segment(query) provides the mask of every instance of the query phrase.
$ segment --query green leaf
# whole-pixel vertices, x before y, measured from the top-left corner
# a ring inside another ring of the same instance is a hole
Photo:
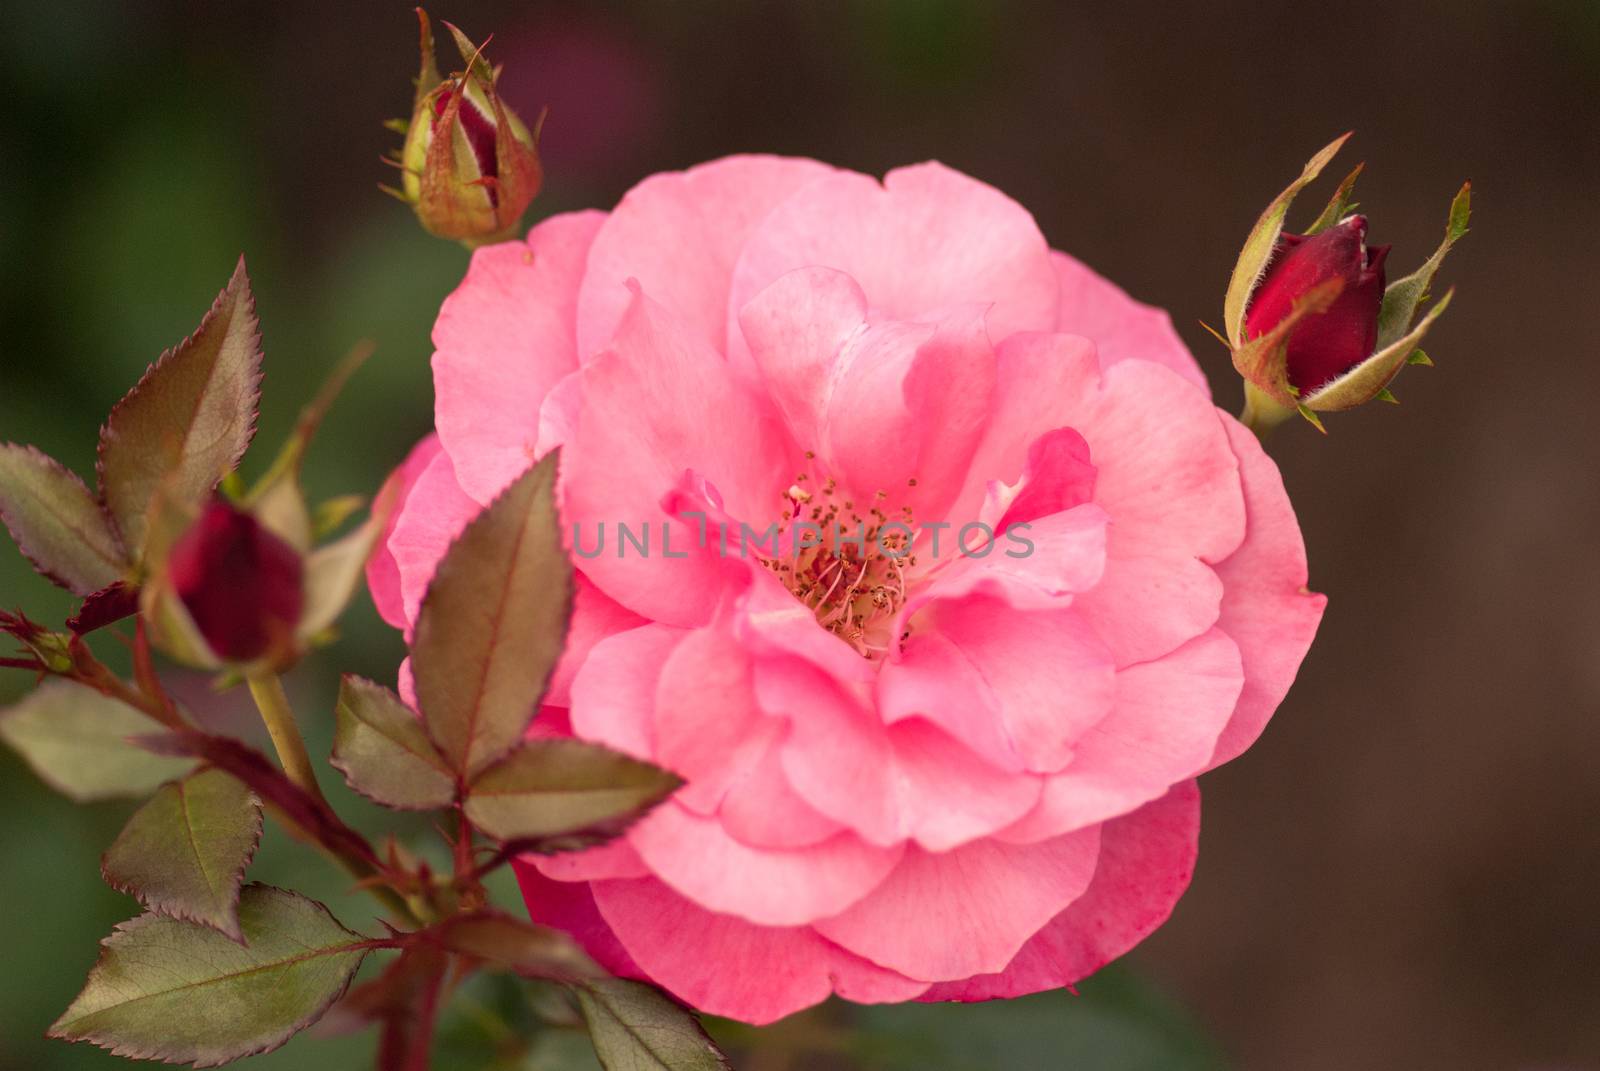
[[[683,782],[673,774],[606,748],[574,739],[537,739],[528,741],[501,762],[484,771],[469,787],[464,807],[468,819],[481,830],[501,840],[534,842],[530,850],[566,850],[610,840],[673,792]]]
[[[729,1071],[731,1065],[690,1012],[648,985],[620,979],[596,980],[574,989],[580,1006],[600,1061],[606,1071]]]
[[[198,501],[240,460],[254,432],[259,383],[260,337],[243,259],[195,333],[152,365],[136,386],[113,409],[100,435],[99,460],[101,494],[130,554],[137,560],[144,548],[149,509],[158,487],[165,486],[179,501]]]
[[[320,1017],[345,989],[372,943],[340,925],[322,905],[292,892],[261,885],[249,885],[241,893],[238,916],[246,942],[243,946],[206,927],[147,913],[122,925],[102,943],[103,951],[82,992],[50,1030],[51,1037],[88,1041],[121,1056],[211,1067],[276,1048]]]
[[[1443,260],[1459,239],[1467,233],[1471,204],[1471,182],[1463,185],[1453,199],[1448,213],[1446,234],[1441,244],[1422,266],[1410,275],[1389,284],[1383,296],[1379,317],[1379,330],[1376,344],[1377,350],[1386,350],[1408,333],[1413,317],[1427,298],[1432,280]]]
[[[127,742],[129,737],[148,734],[157,728],[149,718],[123,703],[70,680],[52,679],[0,714],[0,738],[13,748],[47,784],[77,802],[145,795],[166,781],[185,775],[194,765],[188,760],[154,755]]]
[[[1225,295],[1224,308],[1224,330],[1231,345],[1237,347],[1244,341],[1242,335],[1246,307],[1256,285],[1270,260],[1290,204],[1296,195],[1318,176],[1351,135],[1347,133],[1326,146],[1308,161],[1299,177],[1272,201],[1253,227],[1243,246]]]
[[[104,512],[79,477],[34,447],[7,443],[0,445],[0,517],[19,548],[41,575],[83,597],[116,583],[127,570],[126,556]]]
[[[245,940],[236,913],[244,872],[254,855],[262,830],[261,804],[241,782],[221,771],[210,767],[164,787],[134,814],[102,859],[102,874],[109,885],[134,896],[151,912],[208,926],[239,942]]]
[[[466,528],[441,560],[422,604],[412,647],[418,701],[428,732],[455,769],[469,777],[506,754],[520,740],[537,707],[563,646],[572,598],[571,566],[563,549],[553,492],[557,462],[554,452],[515,481]]]
[[[398,809],[434,810],[448,805],[455,799],[456,778],[427,736],[415,714],[391,691],[367,680],[347,675],[343,679],[336,709],[336,727],[331,763],[343,773],[353,789],[381,804]]]
[[[427,932],[427,937],[444,948],[528,977],[568,982],[604,977],[604,972],[567,934],[496,911],[490,910],[452,918]]]

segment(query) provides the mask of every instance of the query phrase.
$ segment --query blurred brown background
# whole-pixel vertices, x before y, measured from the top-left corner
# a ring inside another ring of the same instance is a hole
[[[1329,437],[1292,425],[1272,443],[1307,532],[1314,587],[1330,595],[1329,613],[1299,682],[1259,746],[1203,783],[1207,805],[1199,874],[1173,920],[1133,961],[1192,1014],[1239,1069],[1600,1069],[1600,442],[1592,418],[1600,388],[1600,3],[1586,1],[1049,5],[974,1],[552,3],[456,1],[433,12],[493,41],[512,101],[528,115],[547,102],[547,190],[535,213],[610,203],[642,175],[742,149],[803,154],[873,172],[932,156],[998,185],[1034,211],[1049,238],[1146,300],[1168,307],[1229,409],[1239,397],[1225,354],[1195,323],[1216,318],[1237,245],[1262,205],[1335,133],[1359,131],[1343,162],[1368,161],[1359,200],[1402,273],[1433,249],[1458,182],[1474,180],[1474,229],[1443,271],[1461,292],[1427,346],[1439,367],[1407,370],[1394,387],[1403,402],[1329,420]],[[464,270],[465,254],[418,235],[406,210],[375,192],[391,137],[377,123],[408,108],[416,29],[406,3],[64,2],[7,4],[0,69],[0,438],[33,441],[85,470],[97,419],[154,354],[189,330],[243,248],[256,276],[269,359],[264,434],[273,442],[326,363],[363,334],[381,344],[319,450],[318,491],[366,490],[430,422],[427,330],[439,300]],[[126,811],[69,809],[9,756],[0,760],[0,907],[32,920],[0,955],[0,1066],[108,1066],[86,1050],[33,1046],[93,958],[89,940],[132,907],[94,882],[92,863]],[[397,643],[363,607],[339,666],[389,676]],[[64,605],[4,550],[0,602],[57,614]],[[327,696],[325,665],[302,685]]]

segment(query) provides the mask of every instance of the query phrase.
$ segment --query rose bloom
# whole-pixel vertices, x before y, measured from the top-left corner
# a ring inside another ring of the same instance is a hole
[[[481,249],[435,325],[436,433],[396,473],[404,504],[369,572],[374,598],[388,621],[409,630],[437,561],[464,524],[537,457],[561,446],[560,501],[569,544],[580,533],[579,581],[569,644],[532,731],[593,740],[677,771],[687,784],[616,842],[584,852],[522,859],[517,868],[532,918],[571,932],[611,971],[653,981],[703,1011],[764,1024],[835,995],[862,1002],[1004,998],[1070,984],[1124,953],[1165,921],[1194,870],[1200,809],[1195,777],[1246,749],[1284,696],[1315,632],[1325,600],[1307,592],[1303,542],[1277,470],[1248,431],[1212,405],[1203,377],[1163,312],[1139,303],[1071,257],[1052,251],[1027,212],[995,189],[931,162],[873,178],[798,159],[735,157],[644,180],[612,211],[556,215],[518,242]],[[858,517],[870,533],[914,532],[908,554],[875,540],[800,548],[795,522],[837,522],[853,538]],[[1033,553],[972,528],[956,551],[959,529],[978,520],[997,532],[1022,523]],[[650,556],[616,540],[617,523],[650,531]],[[739,525],[780,538],[741,555]]]

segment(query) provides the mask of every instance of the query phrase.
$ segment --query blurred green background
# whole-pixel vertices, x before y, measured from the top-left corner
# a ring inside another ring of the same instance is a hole
[[[679,3],[447,3],[432,12],[493,41],[509,98],[528,116],[547,103],[546,188],[534,214],[609,204],[642,175],[742,149],[799,153],[874,172],[932,156],[994,183],[1034,210],[1048,237],[1146,300],[1168,307],[1229,408],[1238,396],[1224,353],[1195,324],[1215,317],[1237,244],[1265,201],[1333,134],[1356,127],[1364,209],[1402,271],[1431,251],[1459,180],[1475,180],[1475,229],[1444,272],[1462,293],[1429,346],[1440,367],[1401,377],[1402,406],[1335,418],[1329,439],[1292,427],[1273,446],[1308,534],[1314,587],[1331,595],[1330,612],[1297,686],[1261,745],[1206,781],[1206,825],[1196,883],[1167,928],[1076,998],[1058,993],[1002,1006],[870,1010],[844,1045],[838,1008],[780,1029],[742,1067],[1110,1069],[1596,1068],[1600,1057],[1600,573],[1594,563],[1600,445],[1591,417],[1600,371],[1589,314],[1600,302],[1600,6],[1588,0],[1090,5],[938,1]],[[429,326],[468,255],[422,234],[406,209],[376,192],[392,137],[378,123],[408,109],[416,24],[406,3],[21,2],[5,5],[0,73],[0,439],[32,442],[87,474],[99,418],[157,354],[191,330],[244,251],[254,280],[267,357],[260,444],[274,447],[328,365],[362,337],[379,345],[319,439],[307,479],[315,496],[370,490],[430,424]],[[0,1069],[114,1067],[100,1052],[40,1040],[95,959],[94,941],[135,907],[99,882],[96,862],[129,808],[67,805],[6,752],[0,767]],[[347,619],[345,642],[293,678],[314,749],[325,748],[337,670],[391,680],[402,647],[364,599]],[[330,868],[268,835],[253,876],[322,896],[352,926],[372,919]],[[0,604],[59,622],[70,605],[2,547]],[[369,1039],[301,1039],[252,1067],[360,1067]],[[448,1066],[487,1067],[471,1023],[456,1023]],[[370,826],[402,828],[329,782],[339,805]],[[521,1066],[561,1067],[568,1040],[553,1038]],[[0,700],[27,687],[15,673],[0,679]],[[248,726],[241,696],[214,701]]]

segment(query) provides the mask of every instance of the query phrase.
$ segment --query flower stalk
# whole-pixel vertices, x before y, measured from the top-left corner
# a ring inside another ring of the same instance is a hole
[[[251,673],[247,678],[248,687],[270,736],[281,765],[290,780],[318,802],[327,805],[316,779],[314,769],[280,679],[275,673]]]

